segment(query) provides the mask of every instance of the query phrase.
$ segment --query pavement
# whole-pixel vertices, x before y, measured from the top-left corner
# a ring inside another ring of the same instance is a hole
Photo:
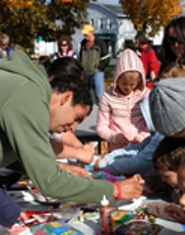
[[[115,65],[117,62],[118,58],[111,58],[110,63],[110,65]]]

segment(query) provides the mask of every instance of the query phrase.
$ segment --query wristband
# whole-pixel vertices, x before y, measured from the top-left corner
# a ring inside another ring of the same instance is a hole
[[[116,185],[118,193],[117,197],[116,198],[117,200],[118,198],[118,200],[122,198],[122,191],[121,186],[119,182],[114,182],[114,185]]]

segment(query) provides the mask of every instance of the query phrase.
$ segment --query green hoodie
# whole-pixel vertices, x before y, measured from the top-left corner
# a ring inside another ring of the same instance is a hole
[[[51,89],[47,79],[47,75],[42,67],[34,64],[23,51],[15,51],[9,59],[0,60],[0,146],[0,166],[5,167],[18,162],[24,169],[38,190],[44,195],[58,198],[65,201],[71,201],[84,203],[89,202],[99,203],[103,195],[107,197],[111,203],[115,203],[112,196],[113,190],[113,185],[109,182],[104,181],[78,177],[68,173],[58,167],[54,153],[50,144],[48,136],[49,122],[49,105],[51,93]]]

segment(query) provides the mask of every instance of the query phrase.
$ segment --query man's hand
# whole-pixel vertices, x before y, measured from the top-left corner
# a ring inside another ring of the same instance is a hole
[[[95,152],[94,148],[89,144],[87,144],[83,145],[80,149],[77,149],[76,153],[76,157],[80,163],[81,162],[87,164],[91,163],[93,160],[93,159]]]
[[[127,200],[140,197],[141,193],[142,194],[144,181],[140,176],[140,178],[133,176],[132,178],[121,181],[119,181],[119,183],[121,187],[122,192],[121,195],[121,199],[123,199]],[[114,185],[114,188],[113,197],[117,198],[118,192],[116,185]]]
[[[83,168],[76,166],[74,166],[62,163],[59,163],[59,167],[64,170],[67,171],[67,172],[83,178],[90,177],[86,170]]]

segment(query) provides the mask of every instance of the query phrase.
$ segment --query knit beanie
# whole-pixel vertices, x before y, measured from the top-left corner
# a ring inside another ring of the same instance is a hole
[[[165,79],[160,81],[160,82],[155,83],[149,97],[150,108],[152,119],[154,126],[158,132],[162,134],[167,136],[171,136],[185,129],[185,78],[168,78],[170,79]]]

